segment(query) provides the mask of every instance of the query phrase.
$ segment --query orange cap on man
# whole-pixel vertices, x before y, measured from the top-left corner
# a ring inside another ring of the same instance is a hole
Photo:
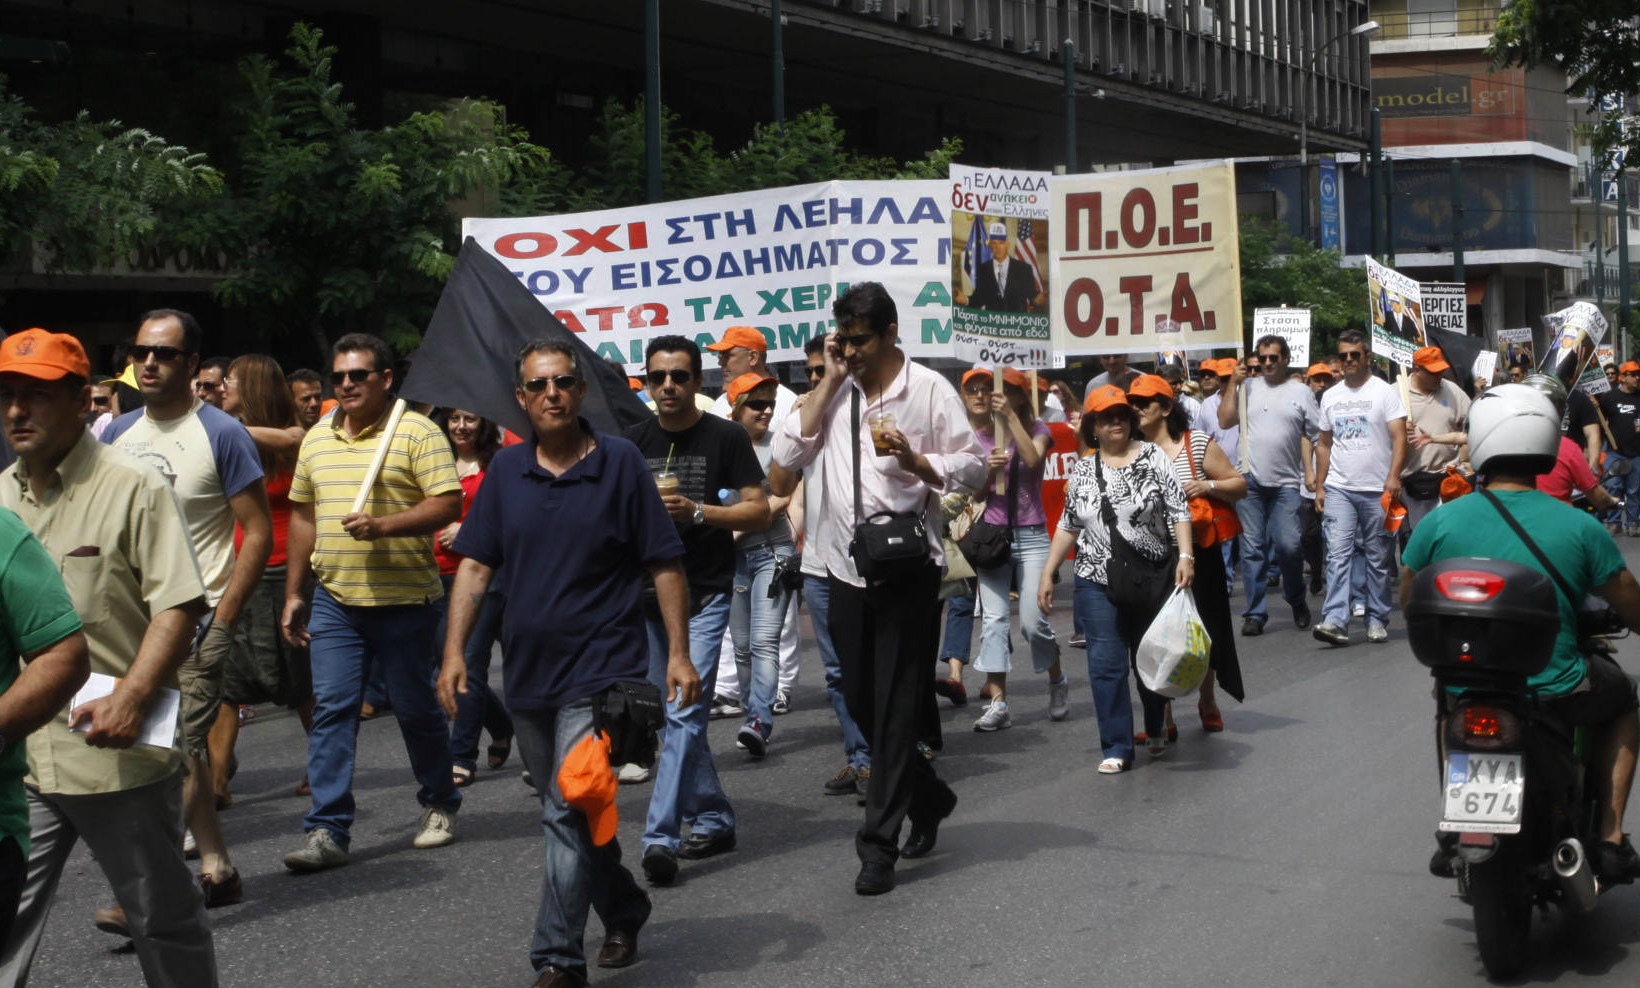
[[[736,347],[741,347],[766,353],[768,346],[767,340],[756,328],[748,326],[731,326],[725,330],[722,338],[716,342],[707,345],[705,349],[716,352],[727,351]]]
[[[1435,346],[1425,346],[1415,351],[1413,355],[1413,362],[1416,367],[1434,373],[1439,374],[1450,370],[1450,366],[1444,358],[1444,354],[1440,348]]]
[[[560,767],[557,782],[567,805],[584,813],[595,847],[607,844],[616,835],[618,816],[615,802],[618,782],[610,765],[610,741],[607,735],[595,731],[573,746]]]
[[[1618,369],[1620,374],[1633,373],[1640,374],[1640,362],[1631,360],[1622,364]]]
[[[90,365],[84,349],[76,338],[68,334],[52,333],[40,328],[30,328],[0,341],[0,373],[16,373],[44,380],[58,380],[67,375],[73,374],[85,379],[90,378]]]

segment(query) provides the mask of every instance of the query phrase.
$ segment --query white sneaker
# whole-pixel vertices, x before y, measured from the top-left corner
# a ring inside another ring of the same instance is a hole
[[[1374,622],[1369,625],[1367,631],[1367,640],[1371,643],[1383,643],[1388,641],[1388,634],[1386,626],[1382,624]]]
[[[744,710],[738,700],[717,696],[713,701],[709,716],[713,720],[744,716]]]
[[[424,849],[445,846],[454,840],[454,830],[456,811],[444,809],[436,806],[426,806],[422,813],[419,831],[413,841],[413,847]]]
[[[1011,720],[1007,703],[1002,700],[998,699],[990,701],[982,714],[973,724],[973,729],[977,732],[992,732],[1011,727]]]
[[[197,858],[199,855],[196,840],[190,829],[185,828],[182,848],[183,847],[185,858],[190,859]]]
[[[634,784],[648,782],[653,777],[653,768],[633,763],[622,764],[617,775],[618,782],[624,784]]]
[[[1366,611],[1364,603],[1357,603],[1352,606],[1351,613],[1354,618],[1364,618],[1366,615]]]
[[[1069,705],[1069,683],[1067,679],[1057,683],[1050,682],[1050,699],[1049,710],[1051,721],[1062,721],[1067,717]]]

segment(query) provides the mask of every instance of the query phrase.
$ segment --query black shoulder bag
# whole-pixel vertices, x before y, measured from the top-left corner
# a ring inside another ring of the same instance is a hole
[[[1011,560],[1011,536],[1016,520],[1016,488],[1018,477],[1018,453],[1011,458],[1007,474],[1007,522],[1004,527],[982,521],[983,516],[972,524],[968,534],[959,544],[962,553],[975,570],[996,568],[1008,564]]]
[[[859,391],[851,386],[851,429],[853,446],[852,455],[854,482],[854,532],[848,551],[860,576],[869,583],[878,583],[911,576],[932,562],[925,525],[921,513],[880,511],[862,520],[861,453]]]
[[[1142,618],[1147,623],[1157,613],[1171,591],[1174,583],[1174,550],[1159,560],[1152,560],[1130,544],[1120,533],[1115,513],[1107,493],[1102,467],[1102,454],[1095,453],[1095,467],[1101,502],[1101,515],[1109,535],[1110,553],[1106,569],[1106,595],[1120,609]]]
[[[665,722],[665,703],[662,691],[646,680],[617,682],[593,698],[592,709],[594,730],[604,732],[610,739],[611,765],[636,764],[647,767],[654,764],[658,749],[659,733]]]

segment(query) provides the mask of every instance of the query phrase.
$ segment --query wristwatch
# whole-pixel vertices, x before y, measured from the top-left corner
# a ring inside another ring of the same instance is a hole
[[[694,525],[703,525],[705,522],[704,507],[702,504],[696,503],[692,521]]]

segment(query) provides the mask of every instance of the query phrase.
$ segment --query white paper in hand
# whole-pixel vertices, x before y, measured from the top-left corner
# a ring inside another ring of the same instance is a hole
[[[177,689],[161,688],[156,691],[137,743],[167,749],[174,748],[180,705],[180,693]],[[92,672],[83,687],[75,694],[70,706],[71,710],[90,702],[112,694],[119,680],[115,677]],[[83,733],[91,727],[88,721],[73,730]]]

